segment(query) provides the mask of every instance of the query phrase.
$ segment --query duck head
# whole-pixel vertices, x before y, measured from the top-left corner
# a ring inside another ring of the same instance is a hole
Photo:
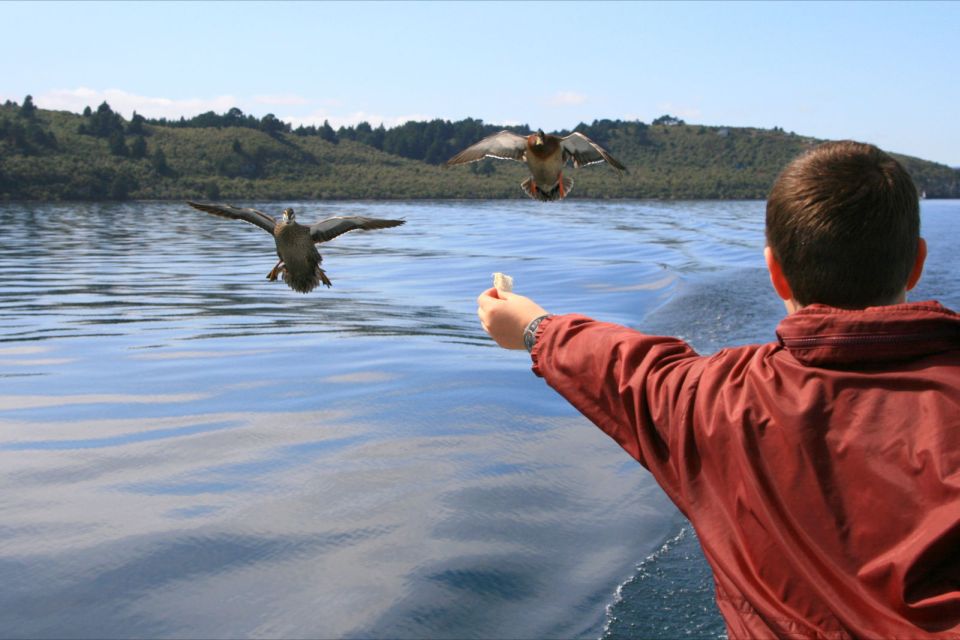
[[[284,224],[285,223],[295,222],[295,216],[293,208],[285,208],[282,215]]]
[[[542,147],[544,144],[545,135],[542,129],[538,129],[536,133],[532,136],[533,138],[533,146],[538,147]]]

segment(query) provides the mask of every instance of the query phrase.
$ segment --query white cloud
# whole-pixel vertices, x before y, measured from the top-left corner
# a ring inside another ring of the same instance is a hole
[[[563,91],[555,93],[548,101],[549,106],[571,106],[584,104],[587,100],[587,96],[586,95],[570,91]]]
[[[208,111],[223,113],[234,107],[256,116],[264,115],[261,111],[268,107],[298,107],[308,105],[323,106],[307,115],[277,116],[294,127],[301,126],[322,125],[325,119],[335,128],[354,125],[366,121],[375,127],[381,124],[388,128],[401,125],[411,120],[419,121],[432,119],[436,116],[421,114],[397,115],[393,116],[371,113],[361,110],[345,113],[336,111],[343,106],[339,100],[331,99],[312,101],[296,94],[263,94],[246,97],[224,95],[206,98],[174,99],[139,95],[118,89],[97,90],[85,87],[71,89],[56,89],[34,96],[34,103],[40,108],[81,113],[88,105],[95,110],[104,100],[115,111],[129,119],[134,111],[148,118],[178,119],[182,116],[189,118]]]
[[[325,110],[320,110],[306,116],[290,116],[280,117],[283,121],[291,123],[292,127],[303,126],[321,126],[326,119],[334,129],[344,126],[353,126],[361,122],[367,122],[376,128],[382,123],[387,129],[404,124],[409,121],[429,121],[435,117],[422,114],[415,114],[396,116],[387,116],[361,111],[340,115],[330,113]]]
[[[137,95],[118,89],[96,90],[84,87],[73,89],[58,89],[34,96],[34,103],[41,108],[55,110],[64,110],[80,113],[88,106],[94,109],[106,100],[112,109],[129,119],[135,111],[139,114],[149,118],[178,118],[182,116],[190,117],[208,111],[225,112],[239,103],[239,99],[231,95],[225,95],[207,98],[172,99]]]

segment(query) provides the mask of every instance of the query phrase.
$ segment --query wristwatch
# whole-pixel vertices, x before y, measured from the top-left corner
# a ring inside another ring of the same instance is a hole
[[[536,331],[542,321],[546,318],[550,317],[553,314],[545,314],[530,321],[523,333],[523,343],[527,351],[530,352],[534,346],[536,341]]]

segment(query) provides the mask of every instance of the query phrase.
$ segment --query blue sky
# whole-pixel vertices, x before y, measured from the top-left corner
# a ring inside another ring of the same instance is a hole
[[[150,117],[176,117],[237,107],[258,117],[270,113],[294,124],[352,124],[362,120],[394,126],[409,119],[476,117],[495,124],[525,124],[551,131],[602,118],[651,120],[667,112],[694,124],[773,127],[821,138],[849,138],[876,143],[883,148],[960,167],[960,2],[749,3],[454,2],[449,3],[69,2],[0,2],[0,99],[20,101],[30,93],[38,106],[78,112],[105,100],[128,118],[134,110]]]

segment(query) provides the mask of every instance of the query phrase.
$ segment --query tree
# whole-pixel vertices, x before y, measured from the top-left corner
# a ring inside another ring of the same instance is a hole
[[[496,171],[493,161],[489,158],[485,158],[479,162],[474,162],[470,164],[471,171],[475,174],[485,176],[493,175]]]
[[[369,144],[369,140],[372,134],[372,127],[368,122],[362,121],[354,127],[355,132],[353,139],[362,143]]]
[[[305,127],[301,125],[294,130],[293,129],[293,134],[302,137],[310,136],[314,136],[318,135],[318,131],[315,125],[310,125],[309,127]]]
[[[235,139],[232,146],[233,153],[222,158],[217,164],[217,172],[221,175],[232,178],[239,177],[254,179],[261,177],[265,156],[265,152],[262,147],[258,147],[253,156],[246,153],[239,141]]]
[[[375,148],[382,150],[386,131],[382,122],[380,126],[372,131],[370,141],[367,143]]]
[[[113,155],[125,157],[130,153],[125,143],[124,135],[122,131],[114,131],[109,138],[109,145],[110,151]]]
[[[142,135],[145,133],[144,128],[145,118],[134,111],[130,122],[127,127],[126,132],[127,134],[138,135]]]
[[[167,176],[172,175],[173,172],[167,163],[166,157],[162,149],[156,148],[152,157],[151,163],[156,173],[162,176]]]
[[[29,154],[32,148],[27,139],[27,130],[21,122],[15,121],[9,123],[6,129],[6,140],[11,143],[15,149],[25,154]]]
[[[334,130],[329,124],[328,120],[325,120],[322,127],[319,131],[320,138],[324,140],[332,143],[336,145],[339,141],[337,134]]]
[[[130,156],[134,159],[143,159],[147,154],[147,145],[145,139],[142,135],[138,135],[134,140],[130,147]]]
[[[27,95],[24,99],[22,106],[20,108],[19,115],[26,119],[31,120],[35,117],[36,109],[31,95]]]
[[[113,111],[106,102],[103,102],[94,113],[88,109],[84,113],[89,113],[85,121],[78,130],[78,132],[100,137],[109,138],[116,133],[123,134],[124,129],[122,117]]]
[[[684,125],[685,123],[682,119],[672,116],[668,114],[665,114],[652,121],[652,124],[656,125],[660,124],[670,126]]]
[[[113,200],[127,200],[130,190],[136,187],[136,182],[127,172],[119,172],[114,177],[109,186],[109,197]]]
[[[263,117],[260,122],[260,129],[267,134],[272,135],[289,129],[289,126],[278,119],[271,113],[269,113]]]
[[[438,165],[444,162],[451,154],[447,152],[446,145],[441,140],[436,139],[429,147],[424,155],[424,161],[428,163]]]
[[[53,149],[57,149],[57,139],[52,131],[43,129],[35,119],[27,125],[27,135],[30,141],[42,147]]]

